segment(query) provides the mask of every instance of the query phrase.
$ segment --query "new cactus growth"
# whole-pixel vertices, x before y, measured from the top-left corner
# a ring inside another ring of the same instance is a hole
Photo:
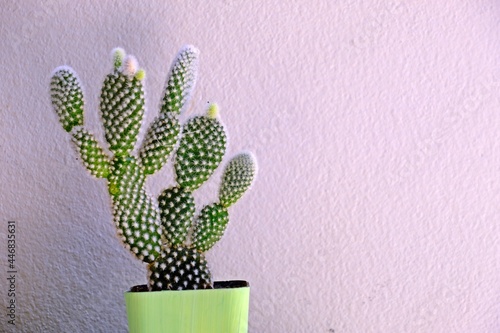
[[[211,104],[204,115],[195,116],[182,125],[178,122],[180,114],[184,111],[195,86],[199,51],[192,46],[185,46],[179,52],[170,69],[159,113],[147,130],[140,147],[136,147],[145,111],[144,86],[145,71],[138,68],[137,60],[118,48],[113,51],[113,71],[106,76],[101,92],[99,109],[102,118],[107,146],[102,146],[91,132],[84,128],[84,100],[81,84],[75,72],[70,67],[59,67],[54,71],[51,81],[51,95],[52,103],[64,130],[70,134],[83,163],[92,176],[106,179],[118,235],[126,247],[138,258],[148,264],[149,275],[148,286],[149,290],[203,289],[212,287],[212,278],[204,255],[222,236],[229,220],[228,207],[235,203],[251,185],[256,173],[256,161],[251,153],[240,153],[230,160],[223,173],[218,202],[206,205],[197,213],[193,192],[209,179],[223,159],[227,144],[227,139],[224,127],[219,120],[217,104]],[[162,191],[156,200],[145,189],[146,178],[163,167],[175,149],[174,167],[177,185]]]

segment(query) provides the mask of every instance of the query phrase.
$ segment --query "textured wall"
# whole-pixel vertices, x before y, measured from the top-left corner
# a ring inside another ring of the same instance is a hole
[[[250,333],[369,332],[500,332],[500,4],[495,0],[460,1],[320,1],[147,1],[25,1],[3,3],[0,9],[0,185],[1,252],[0,287],[2,309],[6,306],[6,221],[17,220],[18,322],[15,332],[126,332],[126,321],[123,292],[133,285],[145,283],[145,268],[124,250],[115,236],[105,184],[87,175],[52,111],[48,94],[49,76],[53,68],[64,63],[73,67],[85,84],[87,125],[102,136],[97,110],[100,83],[110,67],[109,50],[118,45],[135,55],[147,72],[148,121],[155,116],[168,67],[178,48],[188,42],[201,48],[201,71],[190,114],[201,112],[209,99],[217,101],[230,134],[230,154],[241,148],[254,150],[260,161],[259,177],[253,191],[231,210],[232,222],[224,239],[209,255],[215,276],[220,279],[245,278],[252,284]],[[157,193],[172,182],[168,167],[149,181],[150,192]],[[216,180],[196,194],[200,202],[215,198]],[[0,328],[7,322],[2,311]]]

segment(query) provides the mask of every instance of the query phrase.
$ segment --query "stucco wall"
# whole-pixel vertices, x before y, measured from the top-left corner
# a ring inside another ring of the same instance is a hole
[[[146,72],[148,122],[155,116],[167,70],[176,51],[187,42],[201,49],[200,77],[189,115],[202,112],[207,101],[217,101],[230,135],[229,155],[242,148],[253,150],[261,163],[255,188],[230,211],[232,221],[223,240],[208,255],[216,279],[248,279],[251,285],[250,333],[465,332],[490,333],[500,332],[500,4],[495,0],[460,1],[330,1],[312,0],[290,1],[38,1],[5,1],[0,8],[0,194],[1,244],[0,290],[2,309],[7,305],[6,221],[16,220],[17,255],[17,332],[126,332],[126,320],[123,294],[130,286],[146,282],[144,267],[123,249],[115,235],[105,183],[89,176],[78,160],[50,105],[48,92],[50,72],[58,65],[72,65],[85,85],[87,126],[103,137],[97,109],[101,81],[110,68],[109,51],[118,45],[135,55]],[[166,168],[147,182],[152,194],[171,184],[172,171]],[[220,172],[196,194],[199,203],[214,199]],[[3,310],[0,327],[9,327]]]

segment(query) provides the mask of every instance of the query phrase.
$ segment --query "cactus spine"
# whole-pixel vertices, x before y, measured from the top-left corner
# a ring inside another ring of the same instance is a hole
[[[227,208],[238,200],[250,186],[256,174],[256,161],[251,153],[240,153],[230,160],[224,171],[218,202],[203,207],[197,217],[193,192],[209,179],[223,159],[227,144],[225,129],[219,120],[217,104],[211,104],[205,114],[191,118],[182,126],[179,121],[179,115],[183,112],[195,86],[199,52],[195,47],[187,45],[180,50],[170,69],[159,113],[147,130],[142,144],[134,154],[145,111],[144,86],[145,71],[138,68],[137,60],[119,48],[113,50],[113,71],[106,76],[102,87],[99,107],[107,146],[101,146],[92,133],[84,127],[84,100],[81,84],[75,72],[70,67],[59,67],[54,71],[51,81],[51,96],[53,107],[65,131],[72,135],[72,140],[86,168],[94,177],[106,179],[112,203],[114,221],[119,236],[125,246],[138,258],[148,264],[149,273],[148,288],[152,290],[212,288],[211,275],[204,255],[222,236],[229,220]],[[176,149],[174,166],[177,185],[162,191],[157,200],[148,194],[145,188],[146,177],[160,170]]]

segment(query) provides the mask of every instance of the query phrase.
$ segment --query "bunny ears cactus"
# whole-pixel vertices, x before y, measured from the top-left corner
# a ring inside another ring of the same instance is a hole
[[[203,207],[197,216],[193,192],[209,179],[223,159],[227,144],[227,136],[218,116],[218,105],[211,104],[204,115],[195,116],[181,126],[179,116],[185,108],[195,87],[199,52],[195,47],[188,45],[180,50],[170,69],[161,103],[159,114],[149,126],[141,145],[134,154],[145,111],[144,86],[145,70],[139,69],[137,60],[120,48],[113,50],[113,71],[106,76],[102,87],[99,107],[107,146],[102,146],[91,132],[84,128],[84,102],[81,84],[75,72],[67,66],[56,68],[52,75],[50,92],[53,107],[65,131],[72,135],[72,140],[86,168],[94,177],[106,179],[112,203],[114,220],[120,239],[138,258],[149,264],[149,290],[212,288],[211,275],[204,255],[222,236],[229,220],[227,208],[238,200],[251,185],[256,173],[256,161],[252,153],[241,153],[232,158],[224,170],[218,202]],[[163,191],[156,201],[149,195],[144,187],[146,178],[163,167],[176,149],[174,165],[177,185]]]

